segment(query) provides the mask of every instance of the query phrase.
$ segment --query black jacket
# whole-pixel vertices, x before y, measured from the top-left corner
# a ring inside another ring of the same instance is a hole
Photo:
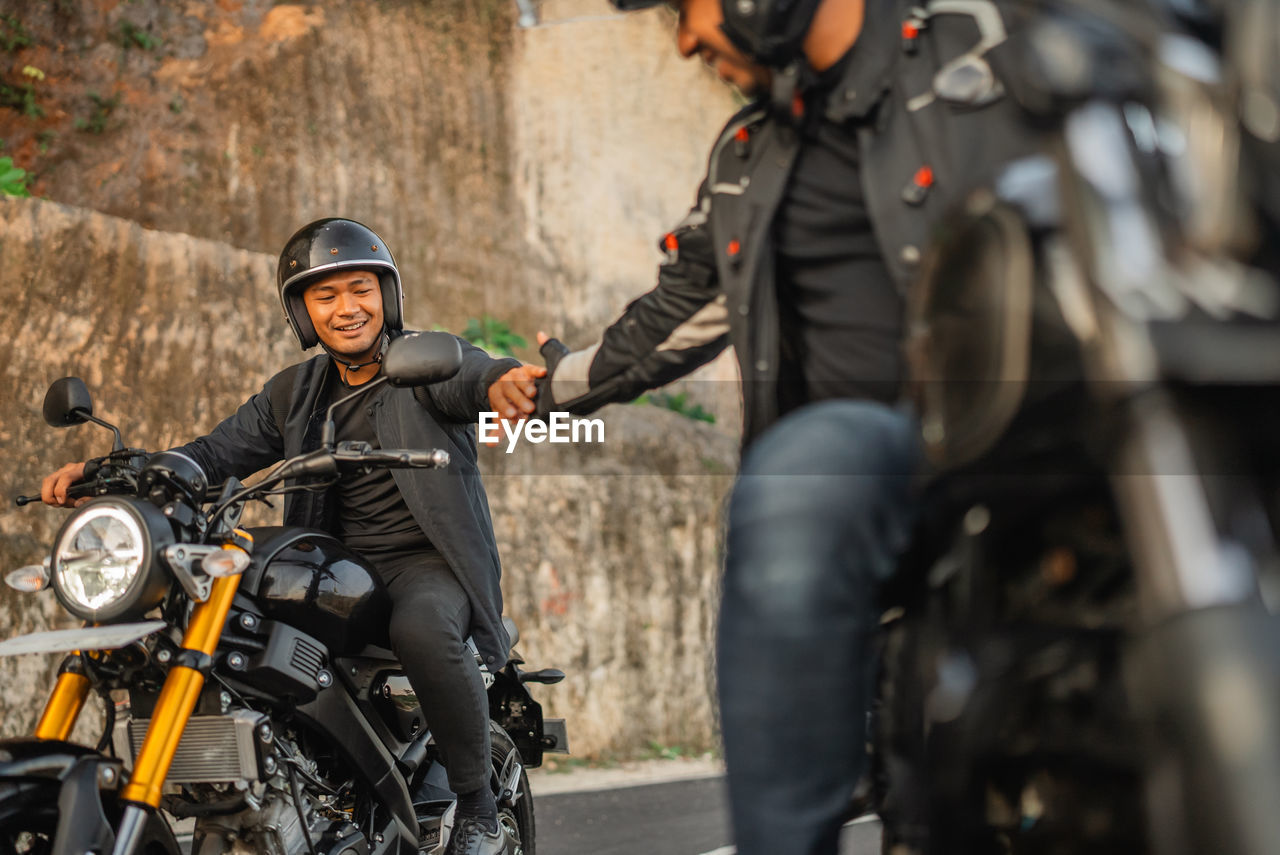
[[[585,414],[606,403],[626,400],[678,378],[711,360],[730,343],[734,346],[743,378],[745,445],[778,418],[779,325],[773,258],[773,221],[799,151],[798,135],[777,120],[765,102],[756,102],[734,115],[713,147],[695,207],[659,246],[665,253],[656,288],[633,302],[595,346],[566,355],[556,367],[539,408]],[[865,25],[840,80],[824,106],[827,120],[851,126],[859,145],[862,190],[885,263],[899,288],[906,291],[944,214],[975,189],[989,183],[999,166],[1035,150],[1035,138],[999,82],[998,71],[1010,44],[1000,9],[988,0],[965,0],[937,6],[937,13],[920,21],[918,38],[903,40],[903,25],[922,4],[901,0],[868,0]],[[991,88],[974,85],[974,64],[997,67]],[[925,187],[917,185],[924,166],[933,180]],[[949,75],[961,58],[974,61]]]
[[[474,424],[480,411],[488,409],[487,389],[499,376],[520,363],[514,359],[491,359],[484,351],[462,340],[463,366],[452,379],[420,389],[380,386],[366,402],[380,445],[385,448],[445,449],[452,459],[446,470],[393,469],[394,479],[417,522],[449,564],[468,595],[472,609],[472,635],[487,664],[505,664],[511,642],[502,624],[501,570],[487,499],[478,468]],[[327,403],[322,394],[334,361],[325,353],[276,374],[232,415],[205,435],[178,449],[201,463],[212,483],[232,475],[243,478],[281,460],[318,447]],[[326,493],[301,492],[286,494],[283,517],[285,525],[331,530],[334,509]],[[279,425],[271,401],[288,400],[288,414]],[[275,389],[280,382],[292,384],[286,399]]]

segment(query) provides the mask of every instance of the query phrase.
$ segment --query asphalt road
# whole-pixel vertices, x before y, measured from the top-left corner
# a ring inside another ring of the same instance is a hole
[[[707,778],[698,780],[661,783],[614,789],[538,796],[535,792],[537,855],[731,855],[723,778]],[[873,821],[850,824],[842,835],[841,855],[879,855],[879,824]]]

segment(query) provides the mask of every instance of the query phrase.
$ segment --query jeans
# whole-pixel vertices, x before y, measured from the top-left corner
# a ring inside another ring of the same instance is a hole
[[[450,787],[456,794],[470,793],[488,785],[490,774],[490,753],[487,697],[479,667],[465,641],[469,633],[471,614],[469,599],[444,558],[437,553],[420,552],[390,556],[370,556],[389,592],[393,608],[389,630],[392,647],[420,703],[446,768]]]
[[[835,855],[842,821],[865,763],[866,717],[870,699],[874,634],[878,628],[877,591],[906,545],[914,515],[913,475],[919,460],[916,421],[899,411],[876,403],[844,400],[813,404],[788,414],[759,438],[748,451],[730,500],[727,556],[719,623],[717,666],[732,827],[739,855]]]

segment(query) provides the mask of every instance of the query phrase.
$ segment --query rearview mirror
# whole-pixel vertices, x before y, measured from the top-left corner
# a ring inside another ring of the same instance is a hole
[[[383,359],[382,371],[392,385],[401,387],[426,385],[449,379],[457,373],[462,364],[462,353],[457,338],[446,332],[423,332],[402,336],[392,341]]]
[[[79,377],[66,377],[55,381],[49,388],[43,401],[43,417],[47,424],[53,427],[66,427],[84,423],[92,416],[93,404],[90,393],[85,383]]]

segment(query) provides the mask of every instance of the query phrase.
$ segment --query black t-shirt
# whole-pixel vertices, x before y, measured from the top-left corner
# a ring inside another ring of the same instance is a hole
[[[814,118],[801,130],[802,145],[774,223],[778,303],[781,323],[779,412],[783,414],[804,404],[834,398],[871,399],[888,403],[897,399],[902,373],[903,301],[884,263],[873,232],[860,181],[860,164],[855,125],[837,125],[823,117],[825,99],[843,72],[851,54],[827,72],[806,97],[806,114]]]
[[[345,474],[332,489],[337,508],[337,536],[350,547],[370,557],[396,552],[431,550],[433,546],[411,513],[394,480],[393,470],[377,467],[367,474]],[[375,449],[380,447],[371,418],[370,395],[361,394],[336,408],[334,415],[337,441],[366,441]],[[329,372],[327,395],[330,402],[337,400],[360,388],[345,385],[336,370]]]

